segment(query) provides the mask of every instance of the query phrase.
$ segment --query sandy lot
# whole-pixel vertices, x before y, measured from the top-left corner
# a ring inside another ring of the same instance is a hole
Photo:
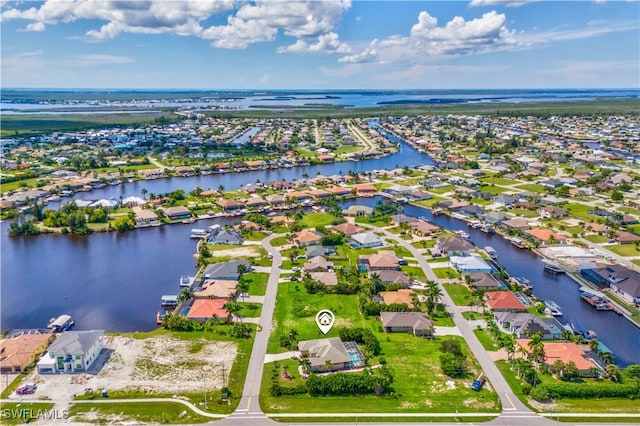
[[[136,388],[155,393],[170,393],[178,395],[182,392],[199,391],[203,389],[205,378],[207,389],[222,388],[222,366],[227,377],[237,353],[237,346],[231,342],[187,341],[164,337],[156,337],[144,339],[116,336],[106,336],[105,341],[105,348],[89,372],[82,374],[39,375],[34,371],[23,382],[38,382],[38,389],[35,394],[24,396],[12,395],[11,399],[39,399],[48,398],[57,402],[71,401],[73,394],[82,394],[85,388],[91,388],[95,391],[105,389],[110,390]]]
[[[230,256],[231,258],[252,257],[261,257],[260,247],[253,245],[249,245],[247,246],[241,246],[237,248],[228,249],[222,250],[215,250],[215,249],[211,251],[212,257],[223,257]]]

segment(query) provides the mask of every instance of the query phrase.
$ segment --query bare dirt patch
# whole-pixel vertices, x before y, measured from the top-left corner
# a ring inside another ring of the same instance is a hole
[[[207,389],[222,388],[222,367],[224,367],[227,377],[237,353],[237,346],[231,342],[182,340],[164,336],[141,339],[119,336],[105,336],[105,348],[89,372],[81,374],[38,375],[35,371],[25,380],[39,383],[35,394],[17,398],[15,399],[50,399],[54,401],[71,401],[74,394],[82,394],[86,388],[91,388],[95,391],[133,389],[150,393],[164,393],[175,394],[202,391],[205,379]]]
[[[212,257],[230,257],[234,259],[236,258],[251,257],[261,257],[260,248],[257,246],[253,246],[243,246],[236,248],[221,250],[215,250],[211,251]]]

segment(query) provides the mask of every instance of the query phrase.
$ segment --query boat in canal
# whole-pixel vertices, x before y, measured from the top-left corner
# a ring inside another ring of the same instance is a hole
[[[486,246],[485,245],[484,250],[491,258],[492,259],[497,259],[498,257],[496,250],[492,247],[490,246]]]
[[[523,240],[519,238],[515,237],[514,237],[510,239],[511,243],[511,244],[518,248],[522,249],[526,248],[526,246]]]
[[[542,259],[544,271],[556,274],[564,273],[566,271],[560,265],[547,259]]]
[[[545,313],[552,316],[562,316],[563,314],[562,310],[558,304],[551,300],[546,300],[545,303]]]
[[[486,223],[481,226],[480,230],[485,233],[490,234],[494,234],[495,232],[495,231],[494,227],[490,224],[489,224]]]
[[[163,295],[161,298],[161,305],[163,308],[168,307],[175,307],[178,305],[179,301],[178,299],[178,295]]]
[[[199,239],[206,238],[209,232],[205,229],[201,229],[193,228],[195,229],[191,229],[190,236],[190,238],[195,239]]]
[[[191,276],[186,276],[184,275],[180,277],[180,288],[190,288],[195,280],[195,277]]]
[[[469,238],[469,234],[464,231],[460,230],[459,230],[455,232],[459,237],[467,239]]]
[[[54,332],[61,332],[65,331],[69,329],[75,325],[75,323],[71,316],[66,314],[63,314],[56,318],[51,318],[47,327]]]

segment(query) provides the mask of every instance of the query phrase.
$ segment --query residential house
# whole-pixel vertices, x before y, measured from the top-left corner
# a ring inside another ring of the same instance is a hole
[[[398,332],[411,333],[415,336],[433,336],[434,326],[426,314],[415,312],[380,312],[380,315],[384,331],[389,333]]]
[[[324,271],[309,272],[308,274],[310,278],[326,286],[331,287],[336,286],[338,282],[338,278],[336,272],[332,270]]]
[[[640,241],[640,235],[625,231],[617,231],[614,238],[617,243],[622,244],[632,244],[637,242]]]
[[[305,247],[313,245],[317,245],[321,243],[322,237],[314,232],[307,230],[302,230],[295,234],[293,240],[295,244],[299,247]]]
[[[265,200],[275,206],[283,204],[286,202],[286,196],[282,194],[273,194],[265,196]]]
[[[369,279],[376,273],[383,284],[399,284],[403,288],[409,288],[409,279],[406,274],[402,271],[396,270],[382,270],[378,271],[369,271]]]
[[[383,245],[382,239],[372,232],[366,231],[357,234],[351,235],[350,239],[350,243],[360,248],[365,248],[378,247]]]
[[[60,334],[54,342],[50,345],[45,354],[37,363],[37,370],[39,374],[68,373],[74,373],[87,371],[98,357],[104,345],[103,340],[103,330],[90,330],[88,331],[67,331]]]
[[[563,234],[556,233],[548,229],[538,228],[534,229],[526,230],[523,232],[534,240],[543,244],[562,243],[566,243],[566,238]]]
[[[360,205],[352,205],[345,209],[341,211],[344,216],[357,217],[371,217],[373,214],[373,208],[371,207]]]
[[[327,260],[321,256],[316,256],[311,258],[304,264],[303,269],[307,272],[316,272],[332,270],[334,266],[333,263]]]
[[[246,272],[251,272],[251,266],[249,262],[245,260],[232,260],[230,261],[217,263],[208,265],[204,271],[203,276],[204,279],[221,280],[233,280],[238,281],[240,277],[238,270],[239,265],[244,265]]]
[[[488,263],[478,256],[451,256],[449,260],[450,264],[458,271],[464,273],[490,273],[494,270]]]
[[[219,199],[215,201],[223,210],[228,212],[230,211],[234,211],[239,210],[245,208],[245,204],[242,203],[236,200],[230,199]]]
[[[192,215],[191,211],[187,208],[183,206],[174,206],[172,207],[163,207],[162,210],[164,212],[168,219],[173,220],[178,220],[183,219],[190,218]]]
[[[484,297],[487,305],[493,312],[502,311],[506,311],[513,312],[524,311],[525,307],[520,300],[516,297],[514,293],[510,291],[492,291],[488,292],[485,292]]]
[[[337,253],[336,252],[335,247],[331,246],[309,246],[306,250],[305,254],[308,259],[318,256],[325,256]]]
[[[475,288],[480,291],[495,290],[500,289],[500,284],[496,278],[492,274],[484,272],[472,272],[463,274],[464,277],[470,277],[470,286]]]
[[[369,271],[395,270],[399,270],[399,261],[394,251],[390,250],[381,250],[377,253],[369,255],[361,255],[357,262],[359,269]]]
[[[559,337],[561,326],[551,327],[544,319],[527,312],[510,312],[502,311],[494,313],[494,318],[498,326],[505,332],[509,334],[514,334],[518,338],[525,338],[539,332],[546,341]]]
[[[537,210],[541,217],[546,218],[557,218],[567,216],[568,214],[567,210],[558,207],[552,206],[544,206]]]
[[[195,298],[216,298],[230,300],[233,298],[236,292],[238,281],[234,280],[220,280],[206,279],[194,292],[193,294]]]
[[[458,237],[445,237],[441,238],[438,238],[435,248],[437,252],[443,255],[450,256],[467,256],[474,251],[474,245],[469,241],[465,239]]]
[[[421,237],[425,237],[430,236],[439,231],[439,227],[428,222],[421,220],[417,220],[419,221],[409,223],[410,228],[409,232],[416,235]]]
[[[208,243],[212,244],[242,245],[244,241],[243,237],[234,229],[216,227],[211,230],[208,237]]]
[[[311,372],[322,372],[346,370],[353,368],[352,360],[344,344],[339,337],[333,337],[331,338],[326,338],[302,341],[298,342],[298,349],[303,357],[309,358]]]
[[[349,236],[366,231],[364,229],[354,224],[347,222],[333,226],[332,228],[334,231],[339,232],[347,236]]]
[[[526,230],[530,229],[530,226],[527,220],[523,218],[515,218],[508,220],[504,220],[499,223],[499,225],[505,228],[517,230],[518,229],[522,230]]]
[[[628,269],[621,265],[608,265],[602,268],[581,269],[580,274],[589,281],[598,285],[604,286],[608,286],[630,304],[640,304],[640,273]]]
[[[585,353],[580,346],[572,342],[543,342],[544,354],[545,354],[544,363],[551,368],[555,362],[559,360],[566,364],[570,362],[574,363],[580,372],[584,375],[592,375],[591,370],[597,366],[586,358]],[[516,339],[517,347],[522,347],[528,354],[532,350],[529,346],[530,339]]]
[[[158,215],[153,211],[141,208],[135,205],[132,209],[135,217],[136,227],[152,226],[158,224]]]
[[[229,313],[224,307],[228,301],[227,299],[213,299],[207,298],[203,299],[199,298],[194,300],[186,316],[189,319],[200,321],[205,321],[211,319],[214,315],[221,319],[225,319],[229,317]]]
[[[398,304],[406,304],[410,310],[414,308],[413,300],[413,296],[414,292],[410,289],[400,289],[396,291],[384,291],[380,292],[380,296],[383,300],[385,305]]]
[[[0,373],[4,374],[17,373],[23,372],[28,367],[34,363],[45,351],[47,347],[56,336],[51,333],[41,333],[36,331],[34,332],[27,332],[18,334],[8,338],[0,339]]]
[[[354,185],[355,190],[356,189],[358,196],[363,197],[370,197],[374,196],[377,192],[377,191],[374,185],[370,184],[362,184],[358,185]]]
[[[415,217],[402,214],[396,214],[391,216],[391,220],[393,225],[399,225],[404,223],[408,224],[419,221],[416,217]]]

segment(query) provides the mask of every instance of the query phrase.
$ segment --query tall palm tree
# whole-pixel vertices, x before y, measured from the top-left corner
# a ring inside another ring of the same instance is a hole
[[[185,302],[193,298],[193,292],[188,288],[184,288],[180,293],[178,296],[178,301],[181,302]]]
[[[241,278],[237,285],[237,292],[241,295],[243,303],[245,302],[245,296],[247,293],[249,289],[249,283],[245,281],[245,280]]]
[[[591,352],[597,353],[598,350],[600,345],[599,344],[598,340],[594,339],[590,340],[589,339],[588,345]]]
[[[303,372],[309,374],[311,370],[311,364],[310,360],[306,357],[302,357],[299,361],[299,364],[302,368]]]
[[[240,304],[236,302],[227,302],[224,306],[224,308],[228,311],[229,315],[229,319],[232,320],[234,316],[239,316],[237,317],[241,320],[239,321],[242,322],[241,316],[238,315],[242,308]]]

